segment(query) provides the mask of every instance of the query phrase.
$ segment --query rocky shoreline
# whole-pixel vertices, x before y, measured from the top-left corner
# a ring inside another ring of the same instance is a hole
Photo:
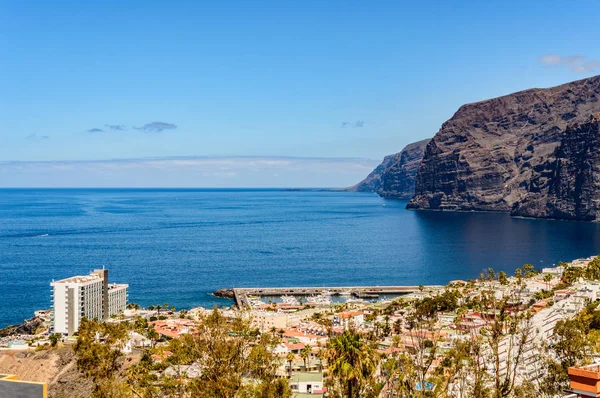
[[[9,336],[14,335],[33,335],[40,326],[42,326],[44,321],[40,318],[35,316],[31,318],[25,320],[22,324],[10,325],[0,330],[0,338]]]
[[[220,289],[213,292],[212,295],[216,297],[231,299],[234,299],[235,295],[234,294],[233,289],[223,288],[225,289]]]

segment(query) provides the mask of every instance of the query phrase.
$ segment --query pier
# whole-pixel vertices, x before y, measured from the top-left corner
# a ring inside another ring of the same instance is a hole
[[[382,295],[403,295],[413,293],[420,291],[419,286],[350,286],[344,287],[336,286],[334,287],[280,287],[234,288],[230,291],[237,306],[241,308],[249,304],[248,296],[279,296],[283,295],[296,296],[309,296],[327,293],[333,295],[349,294],[355,297],[362,298],[376,298]],[[443,288],[443,286],[435,285],[431,285],[422,287],[426,290]]]

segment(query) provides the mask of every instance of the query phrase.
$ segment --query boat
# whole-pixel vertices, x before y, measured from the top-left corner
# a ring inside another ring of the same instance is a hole
[[[331,304],[331,300],[329,296],[321,294],[319,294],[319,295],[307,297],[306,302],[307,304],[320,305],[327,305]]]
[[[258,307],[264,304],[265,304],[260,298],[259,296],[255,296],[249,295],[248,298],[249,304],[253,307]]]
[[[366,303],[368,302],[364,299],[360,298],[354,298],[350,297],[344,302],[349,303]]]
[[[284,304],[295,306],[300,305],[300,304],[297,298],[293,296],[289,295],[282,295],[281,298],[281,302]]]

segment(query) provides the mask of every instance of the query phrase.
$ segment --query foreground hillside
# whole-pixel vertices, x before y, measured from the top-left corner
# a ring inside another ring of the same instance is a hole
[[[15,374],[22,380],[44,382],[48,383],[48,391],[49,397],[59,398],[68,397],[85,397],[91,395],[93,384],[80,373],[77,368],[75,354],[70,346],[63,346],[40,351],[0,351],[0,373]]]

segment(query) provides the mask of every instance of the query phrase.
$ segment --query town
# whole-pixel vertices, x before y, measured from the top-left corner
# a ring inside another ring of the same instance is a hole
[[[53,309],[36,311],[35,317],[19,327],[5,328],[0,335],[0,396],[48,397],[50,380],[28,379],[3,366],[2,358],[25,352],[41,353],[59,349],[71,350],[81,378],[92,379],[91,393],[95,396],[111,396],[117,388],[149,392],[135,396],[233,396],[215,392],[216,387],[259,392],[266,384],[274,386],[270,396],[317,397],[429,397],[597,397],[600,384],[600,310],[600,258],[592,257],[537,270],[528,263],[511,275],[486,269],[477,280],[455,280],[444,286],[404,287],[233,289],[236,305],[228,308],[178,310],[166,303],[145,308],[127,301],[128,285],[109,283],[107,269],[51,282]],[[111,362],[111,372],[96,370],[106,353],[120,359]],[[220,354],[227,356],[230,365],[217,369]],[[237,350],[234,359],[228,350]]]

